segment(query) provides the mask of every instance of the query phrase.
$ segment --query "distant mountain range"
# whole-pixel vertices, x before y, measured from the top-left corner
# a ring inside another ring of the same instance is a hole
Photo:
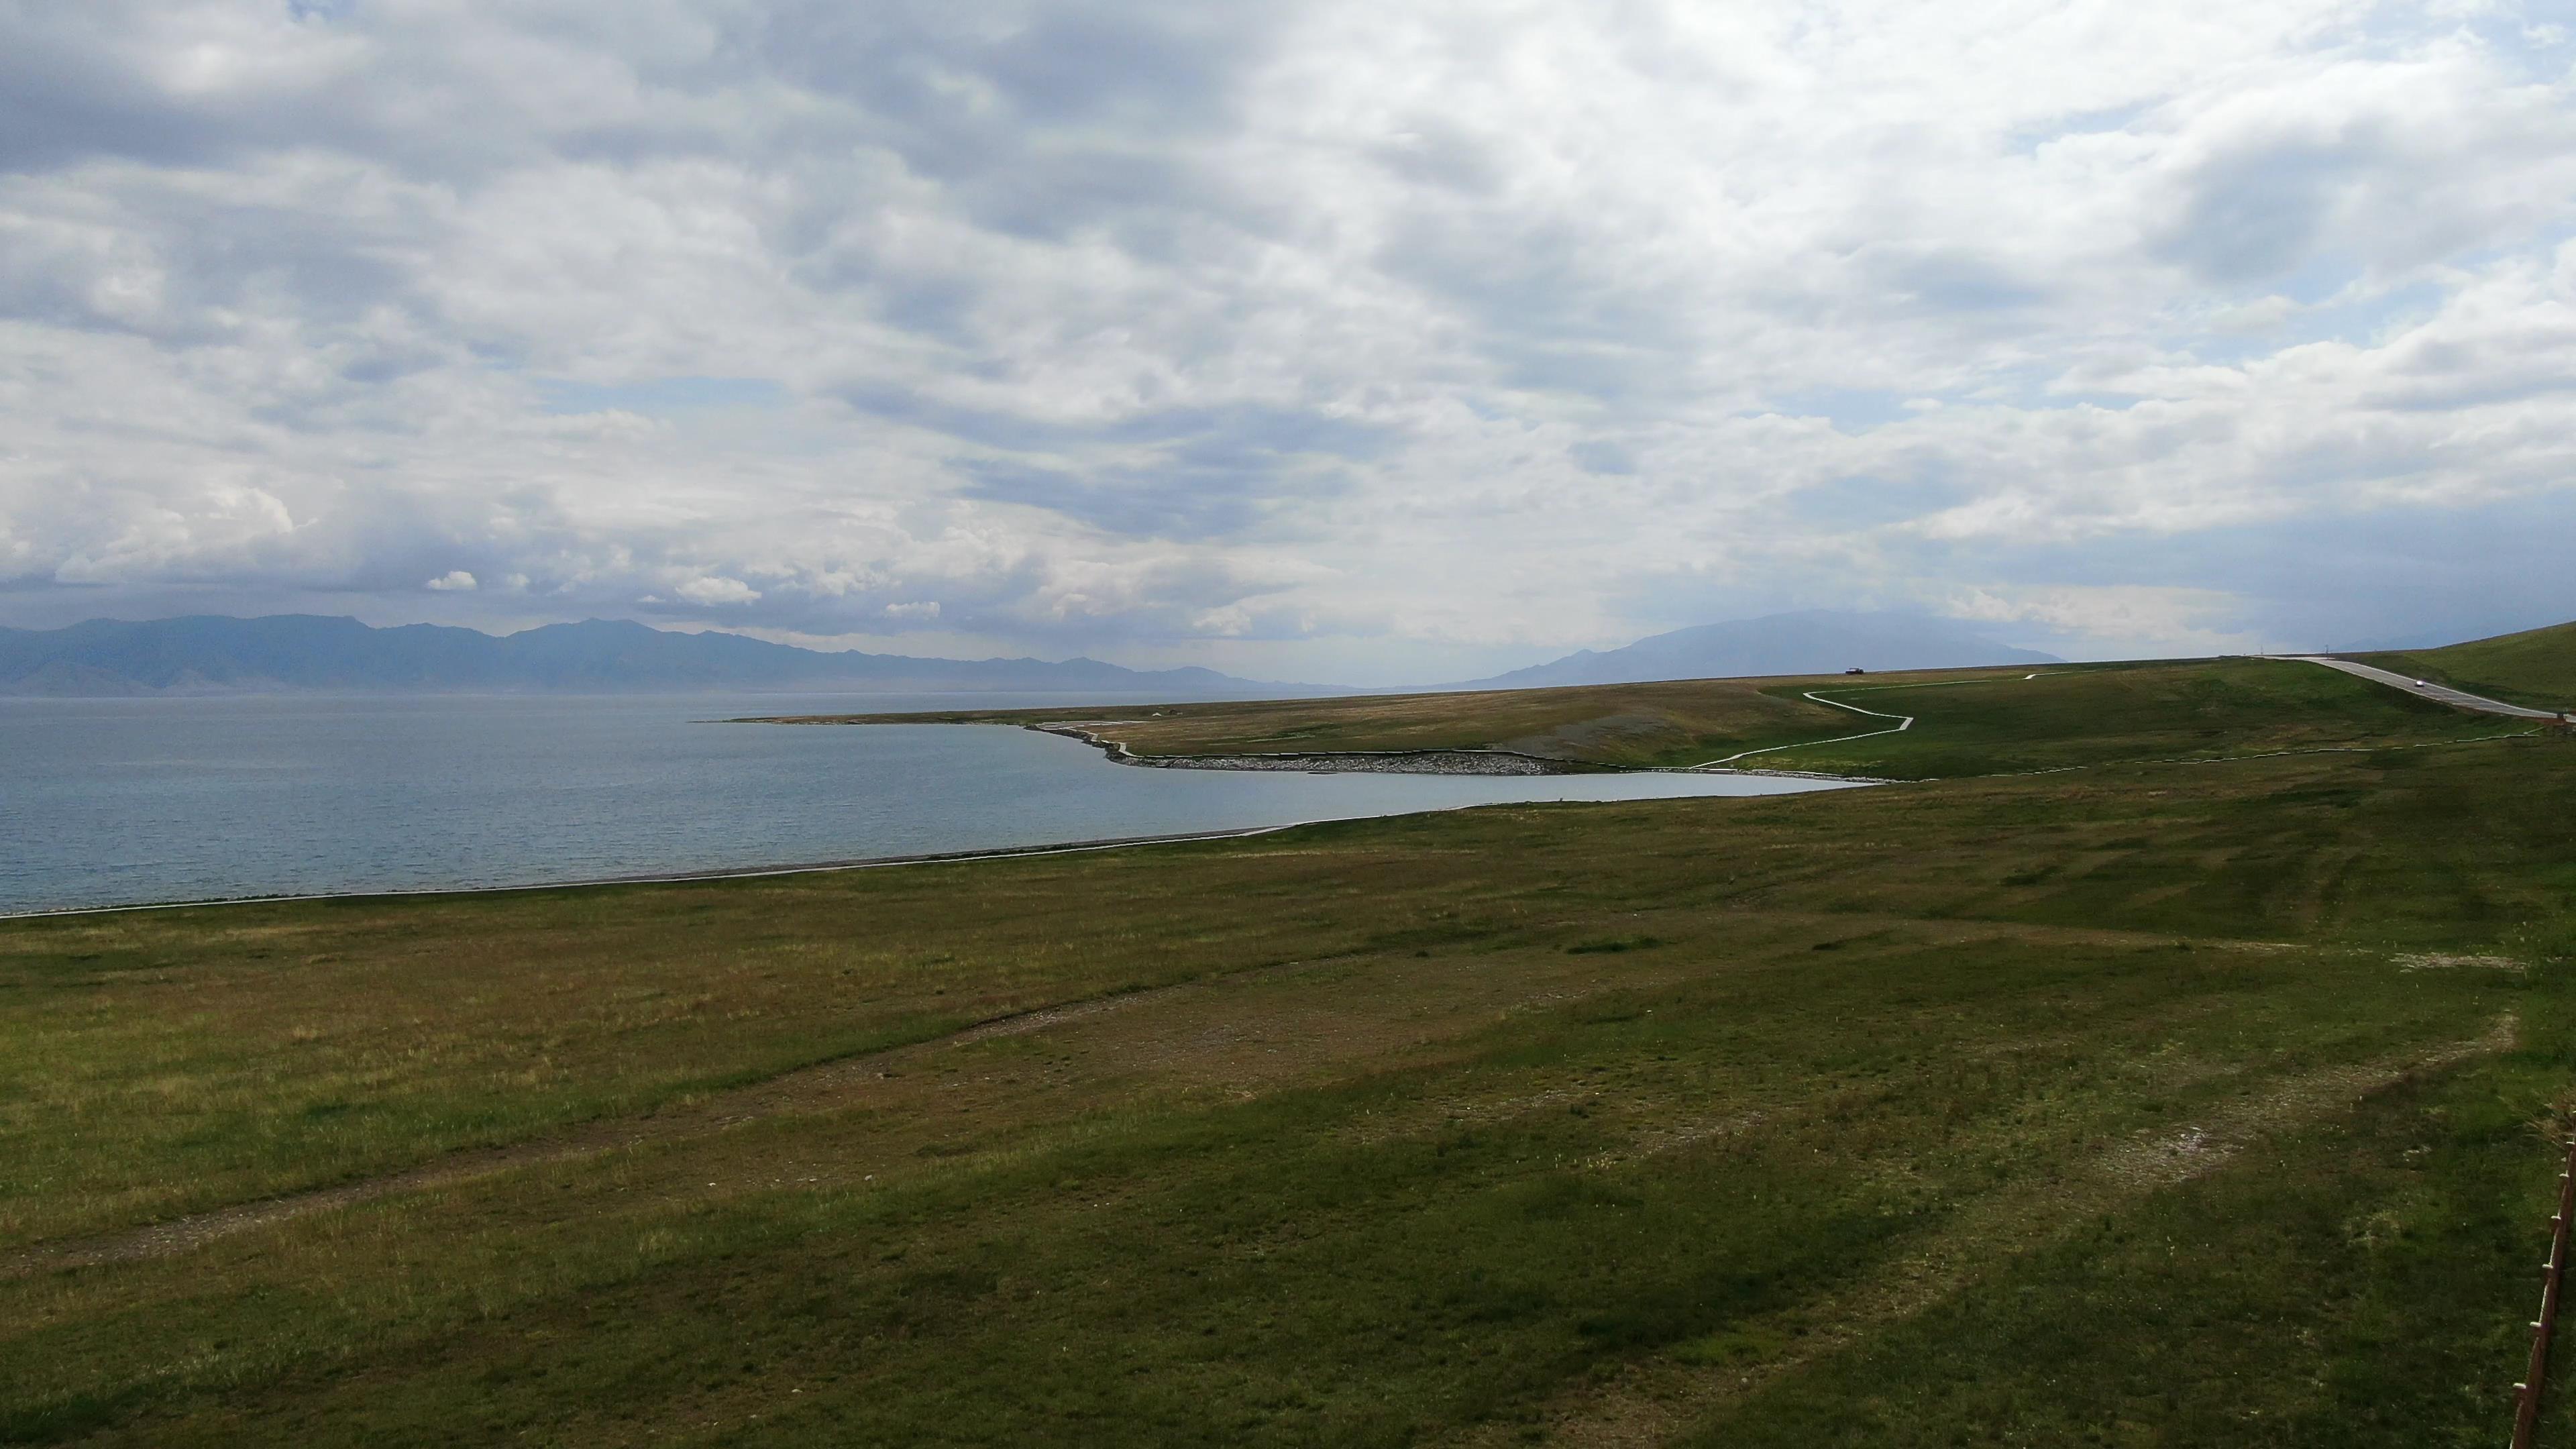
[[[679,633],[627,621],[591,620],[496,636],[465,628],[427,625],[375,628],[346,617],[286,615],[248,619],[202,616],[134,622],[101,619],[48,631],[0,629],[0,695],[109,696],[315,691],[404,692],[627,692],[780,689],[882,693],[973,691],[1116,693],[1151,700],[1296,696],[1346,692],[1328,687],[1258,682],[1195,667],[1141,672],[1085,658],[1051,662],[1028,658],[965,660],[810,650],[719,632]],[[1781,674],[2052,662],[2052,656],[2006,647],[1957,624],[1916,616],[1809,611],[1681,629],[1608,652],[1581,651],[1552,662],[1446,688],[1512,688]]]
[[[1057,663],[1027,658],[963,660],[807,650],[732,634],[663,632],[635,622],[593,621],[553,625],[499,637],[464,628],[422,625],[375,629],[352,618],[290,615],[246,619],[206,615],[141,622],[97,620],[49,631],[0,629],[0,695],[111,696],[309,691],[489,691],[636,692],[787,688],[865,692],[989,691],[1119,693],[1154,699],[1260,697],[1329,691],[1251,681],[1196,667],[1140,672],[1081,657]]]
[[[1789,613],[1680,629],[1610,651],[1580,651],[1551,662],[1449,687],[1457,689],[1499,689],[1642,682],[1657,680],[1832,673],[1854,668],[1880,670],[2062,662],[2052,656],[2002,645],[1959,624],[1927,617],[1892,613],[1851,613],[1819,610]]]

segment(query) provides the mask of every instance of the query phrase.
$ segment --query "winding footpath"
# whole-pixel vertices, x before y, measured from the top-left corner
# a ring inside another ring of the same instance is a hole
[[[1822,692],[1806,691],[1801,696],[1813,702],[1875,718],[1900,721],[1891,727],[1838,737],[1757,748],[1684,768],[1691,770],[1711,770],[1754,756],[1795,749],[1801,749],[1904,732],[1914,725],[1916,717],[1872,710],[1827,697]],[[1965,684],[1995,682],[1984,677],[1958,680],[1939,680],[1908,684],[1837,688],[1837,693],[1866,692],[1903,689],[1950,687]],[[2046,670],[2021,675],[2022,682],[2046,677]]]
[[[1838,737],[1758,748],[1687,767],[1692,770],[1712,770],[1752,756],[1869,738],[1906,731],[1914,725],[1917,717],[1876,711],[1824,697],[1817,692],[1803,692],[1804,699],[1874,718],[1898,720],[1895,726]]]

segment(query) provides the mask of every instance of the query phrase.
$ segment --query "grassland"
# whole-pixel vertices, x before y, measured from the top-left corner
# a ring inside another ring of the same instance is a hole
[[[1634,766],[1685,764],[1767,743],[1848,733],[1851,715],[1765,688],[1762,681],[1704,680],[1557,689],[1164,705],[797,717],[799,723],[1076,723],[1121,742],[1140,755],[1199,755],[1493,748],[1597,765]]]
[[[2576,708],[2576,622],[2427,650],[2354,656],[2367,662],[2528,707],[2548,709]]]
[[[1665,683],[1445,695],[1106,708],[793,717],[797,723],[1073,723],[1147,756],[1462,748],[1502,749],[1609,767],[1688,767],[1743,754],[1734,764],[1894,779],[1957,778],[2136,760],[2459,739],[2497,732],[2498,724],[2312,665],[2254,659],[1917,672],[1880,676]],[[1815,702],[1809,692],[1866,710],[1917,717],[1909,731],[1848,739],[1895,724]]]
[[[2529,727],[2448,708],[2314,665],[2254,658],[2060,669],[1956,681],[1816,689],[1823,696],[1875,711],[1916,716],[1915,726],[1903,732],[1802,747],[1745,761],[1878,778],[1925,779],[1989,776],[2127,761],[2236,757],[2271,751],[2367,748],[2386,743],[2456,741]]]
[[[2576,748],[2556,735],[2458,743],[2458,724],[2277,664],[2278,686],[2223,666],[2071,674],[2047,728],[2130,732],[2087,746],[1979,715],[1981,685],[1928,690],[1982,765],[2135,749],[2237,757],[1790,797],[1492,809],[1114,853],[832,875],[442,899],[286,904],[8,923],[0,939],[0,1442],[114,1444],[1878,1444],[2492,1444],[2506,1421],[2557,1163],[2542,1129],[2576,1085]],[[301,1211],[291,1194],[405,1175],[394,1189]],[[2550,1443],[2576,1438],[2573,1392],[2551,1408]],[[2277,687],[2328,718],[2274,719]],[[231,1206],[224,1234],[170,1228]]]

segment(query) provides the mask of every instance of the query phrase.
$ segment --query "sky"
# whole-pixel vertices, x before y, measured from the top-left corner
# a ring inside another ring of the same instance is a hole
[[[0,624],[288,610],[507,630],[593,616],[913,654],[1087,656],[1303,681],[1387,683],[1468,677],[1687,625],[1800,608],[1908,609],[2077,658],[2464,638],[2576,615],[2576,3],[1891,3],[779,0],[0,0]]]

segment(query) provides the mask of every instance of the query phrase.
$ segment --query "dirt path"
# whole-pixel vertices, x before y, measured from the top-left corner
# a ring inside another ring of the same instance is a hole
[[[38,1243],[0,1254],[0,1280],[60,1269],[169,1256],[241,1232],[394,1195],[446,1187],[489,1175],[706,1135],[771,1116],[829,1111],[861,1102],[887,1079],[944,1053],[987,1041],[1081,1024],[1142,1007],[1164,1007],[1238,988],[1307,963],[1289,962],[1200,980],[1036,1008],[988,1020],[940,1038],[793,1070],[771,1079],[666,1106],[651,1113],[566,1127],[516,1143],[456,1151],[400,1172],[223,1207],[116,1232]],[[1905,945],[1960,944],[2004,938],[2063,944],[2132,945],[2178,939],[2166,934],[1971,920],[1929,922],[1898,916],[1781,912],[1770,919],[1828,937],[1899,932]],[[1500,983],[1451,982],[1436,989],[1441,1011],[1464,1019],[1537,1001],[1559,1004],[1617,985],[1632,986],[1690,968],[1680,956],[1642,973],[1634,960],[1597,979],[1527,978],[1516,988],[1489,995]],[[1342,1001],[1343,1017],[1326,1033],[1340,1050],[1363,1050],[1383,1031],[1395,1034],[1377,1047],[1440,1034],[1418,1003],[1381,1021],[1391,1003]],[[1157,1028],[1139,1028],[1144,1036],[1123,1046],[1129,1066],[1149,1062],[1178,1070],[1184,1057],[1197,1063],[1181,1077],[1213,1068],[1214,1038],[1177,1049],[1153,1044]],[[2299,949],[2286,943],[2207,940],[2200,947],[2260,951]],[[1184,1009],[1175,1021],[1205,1013]],[[1188,1031],[1217,1030],[1202,1021]]]
[[[2304,1124],[2407,1078],[2512,1047],[2516,1020],[2507,1012],[2482,1036],[2421,1056],[2347,1065],[2289,1078],[2262,1095],[2239,1099],[2193,1127],[2104,1149],[2059,1178],[2016,1183],[1974,1202],[1950,1225],[1906,1256],[1807,1306],[1797,1314],[1805,1329],[1788,1351],[1756,1364],[1703,1368],[1664,1361],[1643,1362],[1602,1384],[1585,1386],[1546,1408],[1541,1443],[1614,1449],[1665,1444],[1713,1412],[1785,1375],[1850,1347],[1957,1294],[1998,1260],[2045,1245],[2089,1213],[2216,1170],[2267,1135]],[[1488,1423],[1453,1442],[1474,1447],[1533,1442],[1526,1425]]]
[[[848,1100],[853,1089],[926,1055],[1130,1009],[1213,984],[1192,982],[1024,1011],[987,1021],[931,1041],[823,1063],[644,1116],[585,1124],[529,1141],[455,1152],[406,1171],[318,1189],[262,1199],[103,1235],[37,1244],[0,1257],[0,1280],[42,1272],[172,1255],[236,1233],[391,1195],[451,1185],[489,1174],[703,1135],[776,1114],[827,1109]]]

